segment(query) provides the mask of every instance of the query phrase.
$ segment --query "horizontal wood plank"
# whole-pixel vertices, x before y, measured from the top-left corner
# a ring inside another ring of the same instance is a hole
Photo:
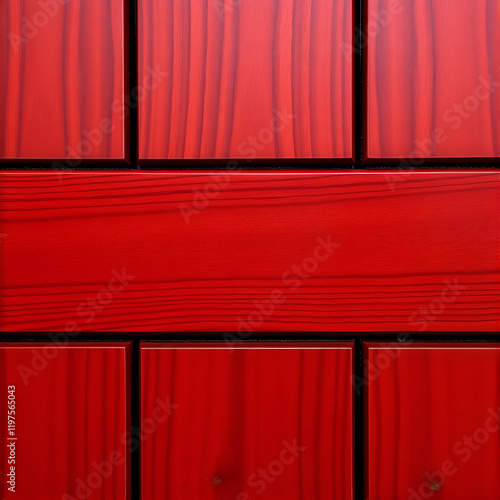
[[[7,331],[220,331],[242,336],[265,331],[499,331],[499,254],[500,174],[486,171],[436,171],[405,173],[369,172],[192,172],[78,172],[59,174],[52,172],[1,172],[1,330]]]

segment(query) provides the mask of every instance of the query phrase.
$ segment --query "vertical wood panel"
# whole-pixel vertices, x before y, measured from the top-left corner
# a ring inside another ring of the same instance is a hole
[[[128,50],[124,42],[128,38],[124,33],[128,0],[81,0],[42,2],[35,0],[10,0],[0,3],[0,38],[4,41],[0,47],[0,67],[2,71],[0,82],[0,160],[38,159],[43,160],[77,159],[98,160],[122,160],[129,157],[125,136],[127,122],[124,118],[123,105],[128,87],[125,71]]]
[[[403,347],[399,344],[389,345],[370,343],[365,345],[365,357],[368,362],[366,427],[368,431],[366,443],[368,453],[366,498],[373,500],[438,498],[444,500],[467,500],[471,498],[494,500],[500,496],[500,443],[499,432],[500,410],[500,350],[497,345],[479,344],[416,344]]]
[[[352,159],[352,37],[353,13],[351,0],[290,1],[286,0],[247,0],[236,2],[228,0],[203,0],[173,1],[138,0],[139,30],[139,81],[147,81],[153,68],[157,73],[151,91],[145,91],[139,110],[139,157],[143,160],[197,158],[327,158]]]
[[[166,498],[175,500],[187,498],[232,499],[292,500],[305,498],[351,500],[353,487],[352,467],[353,459],[352,440],[352,344],[304,344],[236,346],[213,344],[174,346],[143,343],[141,347],[141,395],[142,421],[157,423],[155,430],[144,440],[142,448],[142,500]]]
[[[27,499],[86,498],[94,500],[124,500],[130,497],[130,471],[129,454],[125,441],[130,419],[129,376],[131,343],[73,343],[67,347],[58,347],[52,343],[28,343],[5,343],[0,345],[0,388],[3,400],[0,406],[0,424],[2,440],[2,451],[0,457],[0,471],[2,478],[0,496],[5,499]],[[15,413],[15,451],[16,489],[14,493],[9,491],[6,477],[11,465],[7,463],[7,386],[15,385],[16,404]]]
[[[419,1],[367,0],[368,17],[367,112],[367,159],[388,158],[411,158],[413,167],[419,165],[422,158],[498,158],[500,150],[500,2],[496,0],[461,0]]]

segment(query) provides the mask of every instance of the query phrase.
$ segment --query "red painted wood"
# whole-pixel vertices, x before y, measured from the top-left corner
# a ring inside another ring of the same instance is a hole
[[[0,82],[0,160],[34,159],[47,161],[56,159],[95,160],[121,160],[128,158],[127,121],[124,117],[125,100],[128,90],[125,75],[128,71],[127,36],[124,27],[127,22],[126,0],[10,0],[0,3],[0,37],[3,41],[0,47],[0,67],[2,71]]]
[[[352,369],[352,344],[265,344],[228,347],[224,344],[170,345],[142,343],[141,351],[141,420],[145,429],[151,429],[145,436],[142,446],[142,500],[200,498],[217,500],[223,498],[242,500],[257,498],[264,500],[291,500],[307,498],[349,500],[353,498]]]
[[[0,471],[2,479],[0,495],[3,499],[67,500],[77,498],[112,500],[124,500],[130,498],[130,470],[129,455],[125,442],[129,421],[130,398],[129,393],[130,343],[74,343],[69,346],[25,342],[0,344],[0,420],[1,436]],[[14,427],[8,427],[8,417],[13,417]],[[15,491],[9,490],[13,478]],[[15,467],[14,476],[6,477]]]
[[[401,174],[378,172],[296,172],[126,172],[71,172],[60,177],[50,172],[0,173],[1,190],[0,225],[3,235],[1,261],[1,330],[8,331],[221,331],[244,336],[265,331],[499,331],[499,250],[500,174],[489,171],[436,171]]]
[[[351,160],[353,155],[352,142],[353,81],[352,46],[353,7],[352,0],[261,0],[243,1],[223,0],[190,0],[179,2],[172,0],[138,0],[138,51],[139,61],[138,80],[143,89],[139,110],[139,156],[141,160],[211,158],[244,158],[250,161],[254,158],[331,158]]]
[[[500,447],[499,443],[500,397],[499,373],[500,369],[500,347],[496,344],[417,344],[406,346],[369,343],[364,347],[370,375],[367,379],[367,488],[365,498],[372,500],[385,500],[392,498],[414,500],[434,498],[442,500],[467,500],[473,498],[495,500],[500,497]]]
[[[369,159],[384,158],[414,158],[413,165],[418,165],[422,158],[494,158],[500,155],[500,2],[496,0],[455,1],[451,0],[409,2],[401,0],[367,0],[367,117],[367,155]]]

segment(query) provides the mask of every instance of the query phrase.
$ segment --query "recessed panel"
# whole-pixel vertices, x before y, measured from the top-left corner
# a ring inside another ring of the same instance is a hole
[[[351,0],[310,0],[297,2],[278,0],[235,1],[231,0],[138,0],[138,79],[142,89],[139,110],[139,161],[170,159],[213,159],[236,158],[249,162],[257,158],[330,158],[351,162],[353,137],[353,5]]]
[[[494,159],[500,156],[500,0],[421,0],[417,1],[395,0],[366,0],[367,18],[365,37],[367,68],[366,80],[367,98],[367,144],[366,155],[369,160],[393,159],[406,168],[419,166],[426,159]]]
[[[498,345],[478,344],[416,344],[409,345],[368,343],[365,347],[365,373],[364,386],[367,395],[366,422],[366,498],[373,500],[385,500],[389,498],[419,499],[467,500],[474,498],[494,500],[500,496],[500,476],[496,473],[500,467],[499,431],[500,427],[500,390],[498,380],[500,365],[500,349]]]
[[[141,348],[141,419],[146,437],[141,445],[142,465],[141,478],[142,500],[153,500],[167,498],[171,500],[213,498],[280,500],[298,500],[303,498],[353,500],[353,495],[352,344],[263,344],[245,345],[233,343],[169,345],[142,343]]]
[[[77,168],[84,161],[122,161],[129,158],[127,133],[130,104],[128,97],[128,0],[11,0],[0,2],[0,65],[2,72],[0,83],[0,161],[57,161],[58,168]]]
[[[128,444],[130,419],[129,377],[131,345],[127,343],[70,343],[59,336],[57,343],[4,343],[0,345],[0,384],[3,401],[0,405],[0,426],[2,430],[2,450],[0,456],[0,470],[2,478],[0,497],[7,500],[22,499],[45,500],[83,498],[91,500],[124,500],[130,498],[130,448]]]

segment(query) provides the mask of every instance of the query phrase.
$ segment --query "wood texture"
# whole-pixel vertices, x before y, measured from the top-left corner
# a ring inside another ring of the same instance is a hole
[[[192,172],[83,172],[58,175],[52,172],[3,172],[0,176],[1,188],[0,227],[3,234],[1,260],[1,330],[10,331],[220,331],[242,336],[268,331],[499,331],[499,257],[500,177],[495,171],[436,171],[407,173],[301,172]]]
[[[67,347],[54,345],[53,343],[0,343],[0,384],[2,399],[0,406],[0,423],[2,443],[0,458],[0,472],[2,479],[0,493],[1,499],[34,499],[43,500],[85,498],[91,500],[124,500],[130,497],[130,467],[128,450],[125,441],[130,423],[129,375],[131,343],[74,343]],[[15,385],[15,442],[15,464],[6,463],[11,457],[7,444],[7,387]],[[7,472],[11,466],[15,467],[16,479],[15,492],[8,491]]]
[[[126,135],[128,126],[124,111],[124,97],[129,89],[124,75],[128,68],[125,26],[127,0],[46,0],[8,0],[0,3],[0,67],[2,71],[0,82],[0,160],[36,159],[45,161],[54,159],[121,160],[128,157]]]
[[[353,81],[352,46],[353,6],[351,0],[253,0],[249,1],[217,0],[158,1],[152,0],[138,0],[138,29],[139,81],[150,83],[152,67],[163,75],[144,94],[139,107],[139,156],[141,160],[211,158],[334,158],[347,160],[352,158],[352,89]]]
[[[500,396],[499,374],[500,368],[500,350],[498,345],[476,344],[415,344],[404,348],[399,344],[392,345],[368,344],[364,349],[371,373],[368,386],[367,439],[368,462],[367,467],[367,489],[365,497],[371,500],[386,500],[392,498],[415,500],[434,498],[444,500],[468,500],[472,498],[494,500],[500,497],[500,449],[499,442]]]
[[[239,346],[230,351],[226,345],[165,346],[143,343],[141,351],[141,421],[158,422],[155,430],[142,445],[142,499],[228,499],[297,500],[306,498],[353,500],[352,371],[352,344],[295,344]],[[167,418],[159,402],[171,410]]]
[[[496,0],[423,0],[416,2],[385,0],[366,0],[368,8],[367,46],[368,50],[367,81],[368,110],[367,158],[413,158],[416,165],[423,158],[498,158],[500,151],[500,2]]]

